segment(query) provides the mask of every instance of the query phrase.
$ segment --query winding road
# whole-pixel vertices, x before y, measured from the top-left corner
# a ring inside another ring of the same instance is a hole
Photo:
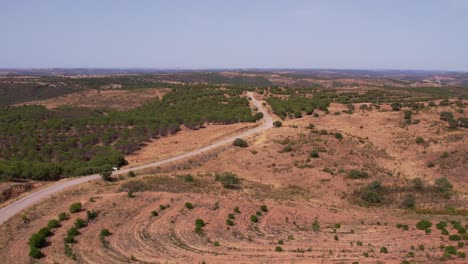
[[[273,126],[273,121],[271,117],[262,105],[262,104],[255,99],[252,92],[247,92],[247,95],[250,97],[253,104],[259,111],[263,113],[263,124],[252,129],[218,141],[206,146],[186,153],[162,160],[143,165],[130,168],[118,171],[114,171],[112,175],[118,175],[127,173],[132,170],[138,170],[153,167],[161,166],[161,165],[180,160],[200,154],[226,144],[231,143],[236,138],[246,137],[266,130]],[[95,174],[86,176],[60,182],[54,184],[45,188],[32,193],[0,209],[0,224],[2,224],[16,214],[46,198],[69,187],[101,178],[99,174]]]

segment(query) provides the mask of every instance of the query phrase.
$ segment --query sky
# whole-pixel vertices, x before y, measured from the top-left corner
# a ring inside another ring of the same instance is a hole
[[[307,1],[293,0],[276,1],[272,0],[227,1],[221,0],[164,1],[76,0],[0,0],[0,68],[71,68],[75,67],[98,68],[160,68],[164,69],[251,68],[405,69],[446,70],[468,71],[468,0],[311,0]]]

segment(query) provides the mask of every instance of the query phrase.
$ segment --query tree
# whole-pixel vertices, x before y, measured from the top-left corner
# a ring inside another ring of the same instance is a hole
[[[78,203],[73,203],[70,207],[69,211],[71,212],[69,213],[76,213],[81,211],[82,207],[82,206],[81,202],[76,202]]]
[[[426,220],[422,220],[420,221],[416,224],[416,227],[421,230],[425,230],[431,227],[432,225],[432,223],[430,221]]]

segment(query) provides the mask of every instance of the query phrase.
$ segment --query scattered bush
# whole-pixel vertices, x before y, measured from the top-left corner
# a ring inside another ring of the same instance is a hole
[[[386,247],[382,246],[380,249],[380,253],[386,253],[384,254],[388,253],[388,249]]]
[[[154,210],[152,211],[151,212],[151,216],[154,217],[158,216],[158,212]]]
[[[234,210],[235,213],[240,214],[241,212],[239,208],[240,207],[235,207]]]
[[[101,237],[106,237],[111,235],[111,232],[107,229],[101,229],[100,234]]]
[[[449,238],[450,241],[459,241],[461,240],[461,236],[457,234],[452,234],[454,235],[450,235]]]
[[[42,251],[35,247],[30,247],[30,249],[29,256],[30,256],[35,259],[39,259],[43,257],[45,255],[42,252]]]
[[[235,219],[235,218],[234,214],[230,213],[229,215],[228,213],[228,218],[231,219]]]
[[[259,222],[258,221],[258,217],[255,215],[251,215],[250,220],[255,223]]]
[[[284,241],[283,240],[279,240],[277,243],[281,245],[284,245]]]
[[[276,246],[275,249],[276,252],[282,252],[283,251],[282,247],[278,246]]]
[[[226,224],[230,226],[234,226],[234,222],[230,219],[229,218],[226,220]]]
[[[318,150],[312,150],[311,154],[310,152],[310,157],[313,158],[319,158],[319,154]]]
[[[48,228],[51,229],[59,227],[60,225],[59,221],[55,219],[53,219],[49,221],[47,225]]]
[[[70,213],[77,213],[81,211],[82,210],[82,206],[81,202],[76,202],[78,203],[73,203],[70,207]]]
[[[425,144],[425,141],[423,137],[420,136],[416,138],[416,144],[421,145]]]
[[[198,235],[199,234],[203,232],[202,228],[206,225],[204,221],[201,219],[196,219],[195,224],[195,231]]]
[[[282,122],[280,121],[274,121],[273,124],[274,127],[281,127],[282,126]]]
[[[432,225],[432,223],[430,221],[426,220],[422,220],[420,221],[416,224],[416,227],[421,230],[425,230],[431,227]]]
[[[364,179],[369,177],[368,173],[363,171],[357,170],[350,170],[348,173],[348,177],[352,179]]]
[[[82,219],[81,218],[77,218],[74,225],[77,229],[80,229],[86,226],[86,222]]]
[[[239,188],[240,181],[241,181],[239,177],[235,174],[231,172],[226,172],[224,173],[215,175],[215,180],[221,182],[224,188],[229,189],[235,189]]]
[[[185,202],[185,207],[190,210],[194,208],[193,204],[189,202],[187,202],[186,204]]]
[[[248,143],[244,140],[240,138],[236,138],[233,142],[233,145],[236,146],[244,148],[248,147]]]
[[[343,135],[340,133],[335,133],[334,135],[336,139],[341,140],[343,139]]]
[[[447,223],[443,221],[440,221],[440,222],[436,224],[436,228],[440,230],[442,230],[446,228],[447,227]]]
[[[88,210],[86,211],[87,215],[87,221],[89,221],[96,218],[98,214],[96,211],[92,210]]]
[[[268,212],[268,209],[266,205],[261,205],[261,211],[264,212]]]

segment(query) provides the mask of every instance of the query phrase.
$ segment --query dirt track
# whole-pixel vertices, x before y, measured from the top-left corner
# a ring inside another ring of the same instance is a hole
[[[273,125],[273,121],[271,117],[259,101],[257,101],[251,92],[247,92],[248,96],[253,99],[251,101],[256,108],[264,114],[264,122],[259,126],[252,129],[213,143],[204,147],[176,156],[166,159],[127,169],[114,172],[113,175],[118,175],[127,173],[131,170],[136,170],[160,166],[164,164],[180,160],[200,154],[218,147],[232,142],[235,138],[246,137],[263,131],[272,127]],[[69,187],[93,180],[99,179],[101,175],[96,174],[73,179],[60,182],[26,196],[20,200],[16,201],[5,207],[0,209],[0,224],[2,224],[10,218],[21,211],[50,196]]]

